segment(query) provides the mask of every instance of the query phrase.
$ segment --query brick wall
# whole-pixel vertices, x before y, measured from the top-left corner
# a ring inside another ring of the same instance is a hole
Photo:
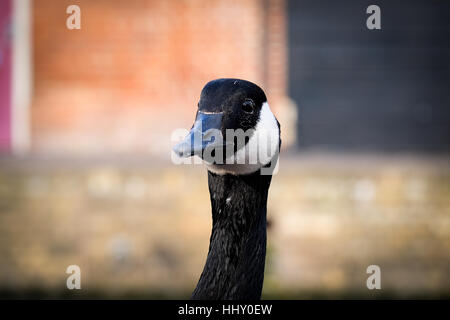
[[[172,1],[141,0],[121,1],[64,1],[41,0],[34,3],[34,98],[32,108],[32,139],[34,151],[89,154],[107,152],[157,152],[168,155],[170,146],[170,132],[177,127],[191,126],[201,88],[208,80],[221,77],[235,77],[248,79],[268,88],[269,102],[273,91],[274,101],[285,94],[285,56],[284,0],[260,1],[256,0]],[[81,9],[81,30],[67,30],[65,9],[72,4],[78,4]]]

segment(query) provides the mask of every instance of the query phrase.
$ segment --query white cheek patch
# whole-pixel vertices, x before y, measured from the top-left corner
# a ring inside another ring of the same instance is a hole
[[[274,156],[278,153],[279,149],[279,142],[280,138],[279,133],[279,128],[275,117],[270,108],[268,103],[264,102],[261,109],[260,113],[260,117],[255,129],[255,133],[250,139],[249,143],[252,142],[250,145],[251,150],[250,155],[252,155],[254,151],[258,153],[258,161],[263,165],[269,163]],[[257,150],[254,149],[256,145]],[[253,139],[255,141],[250,141]]]
[[[244,148],[239,149],[234,155],[226,158],[226,164],[222,165],[208,165],[209,170],[215,173],[220,174],[232,173],[233,174],[247,174],[256,171],[263,166],[269,163],[278,152],[279,150],[279,128],[275,117],[270,108],[268,103],[264,102],[261,108],[258,121],[254,129],[249,129],[254,131],[253,132]]]

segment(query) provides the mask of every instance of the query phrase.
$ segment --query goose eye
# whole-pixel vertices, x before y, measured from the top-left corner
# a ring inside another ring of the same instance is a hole
[[[242,110],[247,113],[252,114],[254,110],[255,105],[253,101],[251,100],[247,100],[243,103],[242,108]]]

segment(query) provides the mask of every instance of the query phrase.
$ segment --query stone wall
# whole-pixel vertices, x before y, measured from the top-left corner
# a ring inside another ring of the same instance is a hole
[[[139,297],[187,297],[199,278],[208,250],[211,222],[206,170],[200,166],[178,166],[151,163],[151,159],[113,161],[109,160],[78,162],[33,159],[19,162],[2,159],[0,169],[0,292],[21,293],[33,289],[45,295],[99,297],[124,296],[131,291]],[[342,297],[350,293],[358,297],[405,297],[449,294],[450,284],[447,274],[450,266],[450,171],[447,159],[424,159],[330,156],[308,156],[281,159],[279,174],[273,177],[268,204],[268,249],[264,296],[293,298],[314,296]],[[79,265],[82,271],[82,292],[66,290],[66,267],[73,264]],[[371,264],[379,265],[382,273],[382,291],[371,291],[366,288],[366,268]]]

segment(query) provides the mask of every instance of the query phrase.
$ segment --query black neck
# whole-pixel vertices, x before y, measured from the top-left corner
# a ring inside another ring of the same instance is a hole
[[[208,180],[212,210],[212,217],[213,223],[208,256],[205,266],[197,286],[192,295],[192,299],[212,299],[216,300],[233,299],[246,299],[251,300],[260,299],[263,284],[266,247],[266,213],[267,197],[271,179],[271,175],[261,175],[259,171],[253,174],[237,176],[233,175],[218,175],[208,171]]]

